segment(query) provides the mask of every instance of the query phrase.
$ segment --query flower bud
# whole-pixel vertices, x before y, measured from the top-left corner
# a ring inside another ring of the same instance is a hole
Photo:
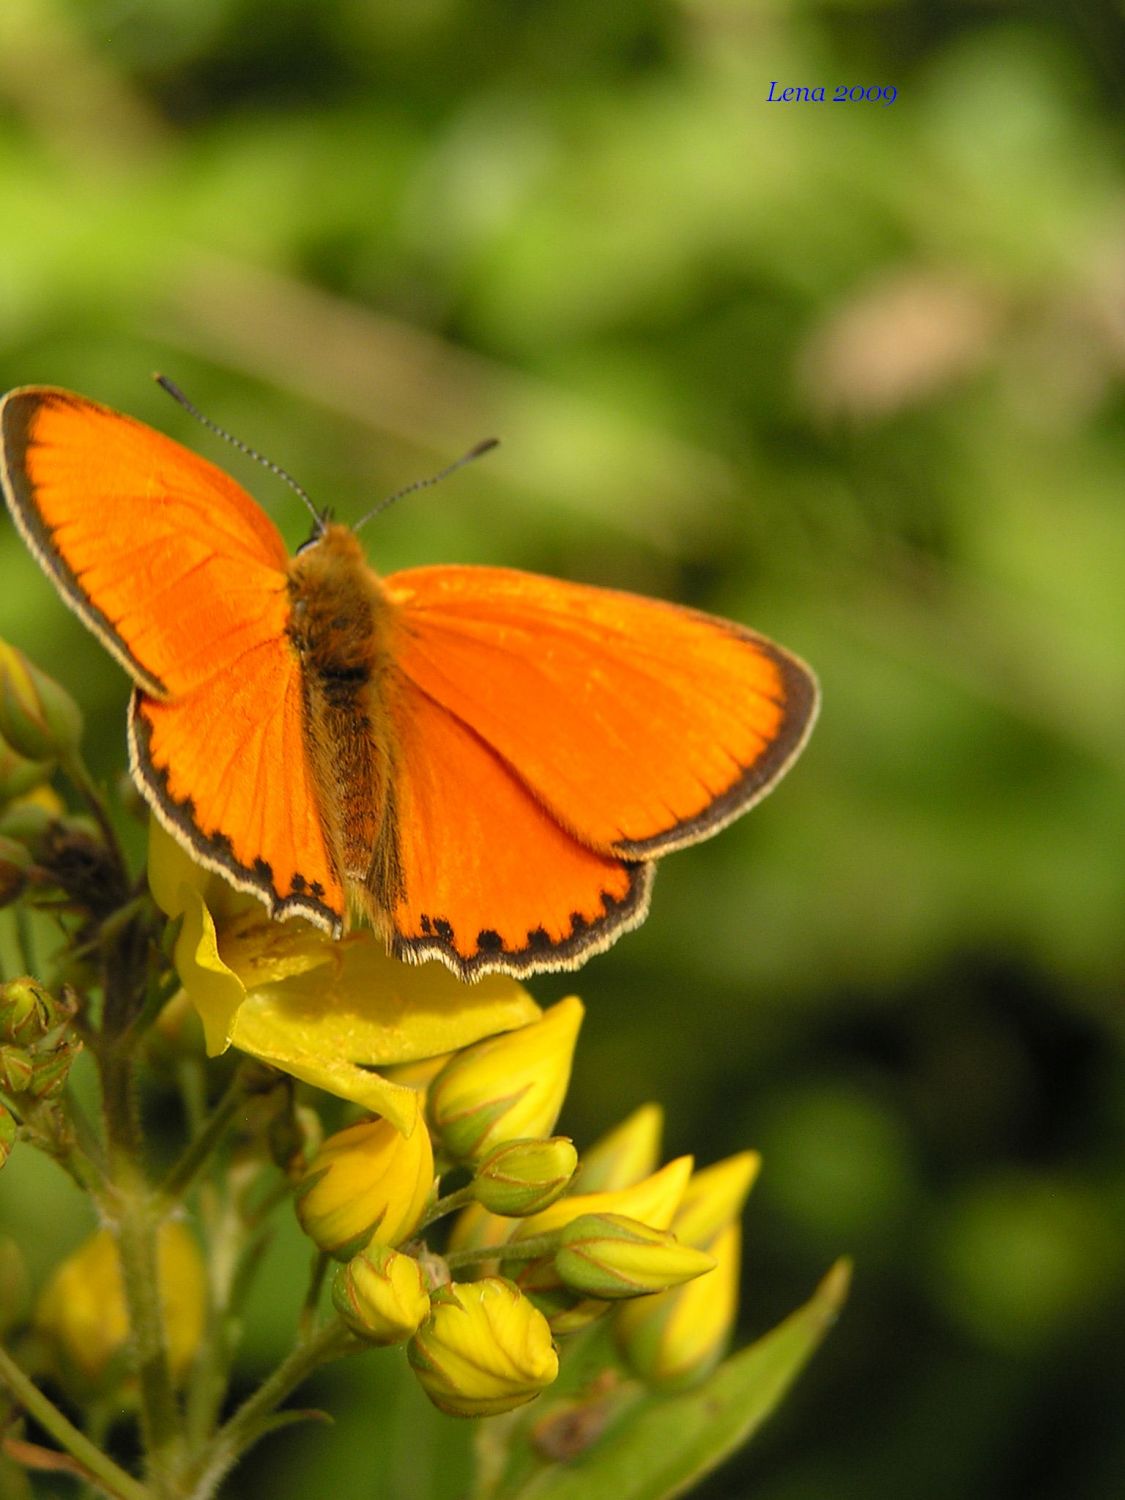
[[[504,1412],[530,1401],[556,1379],[559,1361],[545,1319],[513,1284],[501,1278],[487,1278],[479,1281],[442,1286],[432,1296],[432,1315],[407,1346],[410,1363],[428,1396],[444,1413],[459,1416],[486,1416]]]
[[[38,1300],[34,1322],[52,1340],[62,1373],[76,1376],[88,1385],[100,1383],[116,1357],[125,1350],[130,1333],[118,1247],[111,1232],[104,1228],[95,1232],[57,1268]],[[202,1340],[206,1298],[206,1277],[200,1252],[189,1230],[179,1221],[164,1221],[157,1232],[157,1260],[160,1297],[170,1369],[176,1380],[185,1377]]]
[[[583,1151],[580,1166],[573,1184],[573,1191],[584,1193],[615,1190],[632,1185],[654,1171],[660,1158],[660,1147],[663,1124],[663,1110],[659,1104],[650,1103],[640,1107],[597,1141],[593,1147]]]
[[[29,1045],[42,1037],[65,1018],[50,993],[31,977],[21,977],[0,985],[0,1041],[13,1043],[21,1047]]]
[[[321,1249],[341,1260],[348,1260],[372,1242],[395,1247],[409,1237],[421,1219],[433,1185],[434,1171],[432,1145],[423,1121],[419,1119],[409,1137],[403,1136],[388,1120],[378,1117],[333,1134],[325,1141],[307,1169],[297,1190],[297,1214],[303,1229]]]
[[[568,1087],[574,1048],[584,1012],[580,1001],[572,996],[556,1004],[537,1021],[463,1049],[443,1068],[428,1090],[429,1116],[445,1150],[457,1160],[479,1160],[500,1142],[549,1136],[555,1124]]]
[[[24,1093],[30,1088],[34,1074],[34,1061],[32,1055],[26,1050],[12,1046],[0,1046],[0,1085],[10,1093],[16,1095]]]
[[[671,1232],[658,1230],[620,1214],[589,1214],[572,1221],[562,1230],[560,1246],[554,1258],[555,1269],[567,1287],[590,1296],[611,1300],[649,1295],[697,1278],[715,1267],[714,1258],[702,1251],[681,1244]]]
[[[12,803],[0,811],[0,834],[25,848],[35,861],[45,847],[49,831],[57,821],[58,815],[42,805],[39,801],[25,798]]]
[[[0,1169],[4,1166],[15,1144],[17,1133],[17,1126],[14,1118],[4,1104],[0,1102]]]
[[[747,1196],[760,1170],[761,1158],[757,1152],[745,1151],[694,1173],[686,1188],[671,1227],[683,1242],[699,1248],[709,1248],[709,1243],[717,1234],[740,1215]]]
[[[544,1139],[511,1141],[501,1144],[486,1156],[477,1169],[473,1184],[475,1200],[492,1213],[508,1217],[523,1217],[543,1209],[561,1195],[573,1177],[579,1158],[572,1142],[563,1136]]]
[[[671,1290],[623,1304],[615,1314],[615,1335],[619,1348],[632,1369],[650,1384],[674,1390],[701,1380],[715,1368],[725,1352],[737,1314],[741,1235],[740,1225],[736,1222],[727,1225],[711,1242],[710,1251],[716,1266],[710,1274]]]
[[[82,717],[77,705],[63,687],[33,664],[15,647],[0,640],[0,735],[11,748],[28,760],[43,761],[74,752],[82,736]]]
[[[51,767],[49,763],[30,761],[19,754],[0,738],[0,805],[22,797],[43,784],[51,774]]]
[[[357,1335],[376,1345],[389,1345],[402,1342],[413,1336],[430,1312],[430,1300],[421,1266],[416,1260],[382,1245],[375,1245],[353,1258],[337,1272],[333,1286],[333,1302],[341,1317]]]
[[[32,1076],[26,1091],[34,1098],[40,1100],[53,1098],[62,1092],[66,1085],[71,1066],[83,1045],[79,1039],[61,1041],[55,1048],[34,1054]]]

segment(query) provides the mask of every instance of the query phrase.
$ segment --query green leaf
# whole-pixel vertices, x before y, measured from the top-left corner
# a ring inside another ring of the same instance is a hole
[[[508,1431],[482,1433],[483,1466],[491,1470],[475,1500],[665,1500],[683,1493],[745,1442],[772,1412],[834,1322],[848,1291],[850,1263],[840,1260],[828,1273],[809,1302],[754,1344],[724,1362],[703,1384],[672,1396],[651,1392],[632,1379],[596,1395],[597,1385],[586,1384],[586,1399],[565,1395],[548,1405],[544,1401]],[[496,1438],[508,1438],[506,1462],[497,1451]]]

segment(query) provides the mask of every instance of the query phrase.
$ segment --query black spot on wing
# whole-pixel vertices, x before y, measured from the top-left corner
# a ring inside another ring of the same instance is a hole
[[[396,957],[418,962],[437,957],[464,980],[473,980],[488,972],[503,972],[520,977],[539,971],[577,968],[587,957],[608,947],[620,934],[639,924],[646,915],[654,870],[652,863],[621,861],[630,879],[625,893],[620,899],[605,891],[600,894],[601,914],[591,918],[577,912],[570,913],[568,932],[560,938],[553,938],[542,925],[528,931],[525,942],[521,947],[505,948],[503,936],[493,929],[480,929],[470,952],[463,952],[450,921],[425,914],[419,917],[420,936],[394,936],[391,949]]]

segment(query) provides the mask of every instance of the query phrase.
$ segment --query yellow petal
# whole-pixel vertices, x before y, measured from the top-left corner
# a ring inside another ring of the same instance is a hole
[[[208,1054],[213,1056],[223,1052],[230,1043],[235,1017],[246,996],[246,990],[240,979],[221,958],[213,919],[198,890],[181,881],[174,900],[184,920],[174,950],[175,967],[183,985],[202,1020]]]
[[[290,1026],[283,1015],[279,1017],[261,996],[249,996],[233,1017],[230,1040],[237,1048],[318,1088],[354,1102],[390,1120],[401,1133],[409,1137],[420,1118],[420,1096],[411,1088],[391,1083],[376,1072],[357,1066],[332,1047],[332,1042],[310,1043],[304,1029]],[[330,1036],[331,1026],[321,1029],[321,1036]]]
[[[334,945],[337,959],[330,973],[310,972],[287,979],[283,984],[253,984],[252,1003],[306,1051],[329,1051],[350,1061],[390,1066],[451,1052],[498,1032],[507,1032],[539,1018],[541,1012],[526,990],[510,976],[492,974],[471,985],[462,983],[441,963],[410,965],[389,957],[374,934],[362,931]]]

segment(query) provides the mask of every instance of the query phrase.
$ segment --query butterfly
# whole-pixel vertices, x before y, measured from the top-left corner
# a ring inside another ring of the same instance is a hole
[[[275,918],[304,917],[338,937],[358,911],[404,960],[442,959],[459,977],[572,968],[645,918],[656,858],[711,835],[755,804],[787,770],[807,739],[818,708],[817,680],[800,660],[746,627],[666,602],[496,567],[426,566],[379,577],[369,567],[354,531],[319,516],[313,537],[291,557],[274,522],[227,473],[139,421],[59,388],[17,388],[0,402],[0,476],[8,506],[29,547],[67,602],[133,678],[128,727],[131,772],[156,816],[201,864],[261,899]]]

